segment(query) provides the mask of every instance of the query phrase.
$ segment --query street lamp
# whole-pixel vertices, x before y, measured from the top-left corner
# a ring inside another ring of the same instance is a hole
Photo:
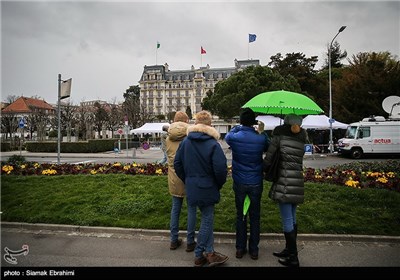
[[[332,129],[333,121],[334,121],[332,118],[332,94],[331,75],[331,51],[334,40],[339,34],[341,32],[346,28],[346,26],[342,26],[339,30],[338,32],[333,38],[330,44],[328,52],[329,81],[329,117],[330,129],[329,148],[330,153],[333,153],[334,149],[333,144],[333,127]]]

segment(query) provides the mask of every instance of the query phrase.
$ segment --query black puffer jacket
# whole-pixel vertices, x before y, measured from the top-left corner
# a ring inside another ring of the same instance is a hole
[[[272,200],[282,203],[288,203],[299,204],[304,202],[304,187],[303,166],[304,144],[308,142],[307,132],[301,128],[299,133],[292,133],[290,125],[285,124],[275,128],[273,132],[273,137],[265,157],[264,159],[264,163],[269,162],[278,146],[280,147],[279,177],[277,181],[272,184],[269,196]]]

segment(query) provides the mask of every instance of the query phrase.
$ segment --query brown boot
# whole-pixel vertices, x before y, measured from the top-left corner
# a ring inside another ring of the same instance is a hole
[[[210,267],[211,267],[219,265],[225,263],[229,258],[229,257],[220,253],[214,251],[213,253],[208,253],[206,258],[207,258],[209,268]]]
[[[207,263],[207,259],[203,256],[199,257],[197,258],[195,258],[194,265],[196,267],[201,267]]]
[[[173,242],[170,243],[170,250],[175,250],[180,247],[182,243],[182,239],[180,237],[177,241]]]

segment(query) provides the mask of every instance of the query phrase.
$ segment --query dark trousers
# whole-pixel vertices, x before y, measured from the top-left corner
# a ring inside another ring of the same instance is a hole
[[[250,220],[250,227],[249,250],[250,254],[258,255],[258,247],[260,239],[260,217],[261,201],[261,197],[263,190],[263,186],[262,182],[256,185],[250,185],[236,184],[234,181],[233,188],[235,195],[235,201],[237,213],[236,218],[236,249],[241,250],[245,250],[247,247],[247,216]],[[250,206],[247,215],[243,216],[243,207],[246,195],[248,195],[250,199]]]

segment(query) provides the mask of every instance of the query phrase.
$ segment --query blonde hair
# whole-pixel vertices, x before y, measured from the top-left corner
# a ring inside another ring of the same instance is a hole
[[[187,122],[189,121],[189,117],[188,116],[185,112],[179,111],[177,113],[176,111],[174,118],[174,122],[179,122],[179,121],[183,122]]]
[[[202,124],[211,126],[211,123],[212,117],[210,112],[204,110],[199,112],[195,115],[195,124]]]

